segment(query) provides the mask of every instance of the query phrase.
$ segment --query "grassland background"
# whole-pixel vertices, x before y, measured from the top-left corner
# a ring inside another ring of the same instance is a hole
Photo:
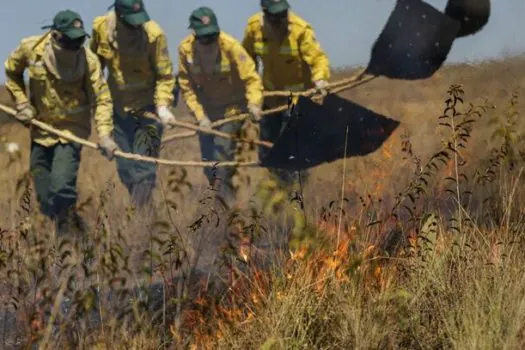
[[[499,61],[487,61],[477,64],[461,64],[444,66],[433,78],[421,81],[400,81],[381,78],[349,92],[342,92],[341,96],[352,100],[380,113],[400,121],[401,125],[386,146],[391,152],[391,162],[398,165],[391,167],[393,173],[381,180],[384,187],[397,183],[404,167],[400,159],[399,135],[406,130],[410,133],[414,147],[424,156],[432,153],[439,142],[435,121],[444,107],[443,101],[449,84],[463,84],[468,101],[474,103],[480,102],[484,99],[499,107],[494,113],[501,113],[508,103],[512,93],[523,91],[525,78],[522,73],[525,69],[525,58],[513,57]],[[124,192],[118,180],[114,163],[109,163],[92,150],[84,150],[79,179],[80,197],[84,198],[97,193],[110,181],[115,183],[119,193]],[[368,176],[375,169],[374,162],[383,158],[383,148],[368,157],[349,159],[347,166],[349,183],[364,190],[379,179]],[[332,192],[323,191],[329,199],[338,193],[340,187],[341,161],[315,168],[309,189],[325,183]],[[199,147],[196,138],[190,138],[177,141],[164,146],[162,157],[170,159],[199,159]],[[15,123],[7,116],[0,114],[1,133],[10,142],[18,142],[22,148],[27,147],[29,141],[28,134],[23,127]],[[28,168],[28,152],[24,150],[19,171],[13,170],[2,173],[0,193],[4,193],[5,198],[12,198],[12,181]],[[189,176],[194,184],[205,186],[206,181],[199,168],[188,168]],[[474,138],[475,147],[483,149],[490,146],[490,141],[480,128]],[[191,121],[183,102],[176,109],[179,118]],[[353,70],[341,70],[334,73],[333,80],[349,76]],[[120,208],[127,205],[127,195],[117,197],[114,204]],[[3,200],[1,213],[8,213],[10,203]],[[9,98],[3,88],[0,101],[9,103]],[[163,167],[160,171],[161,177],[168,173],[169,168]],[[0,218],[2,223],[9,223],[9,216]],[[3,157],[0,161],[7,162],[7,157]]]
[[[525,305],[522,291],[525,286],[521,266],[525,260],[513,245],[503,257],[501,252],[494,253],[496,241],[520,238],[522,222],[516,222],[518,229],[501,231],[497,225],[476,235],[477,255],[453,275],[446,273],[457,261],[449,255],[402,278],[400,273],[393,275],[404,288],[393,282],[375,295],[363,281],[348,283],[339,288],[327,288],[335,294],[317,296],[306,287],[313,277],[307,263],[294,270],[300,282],[275,286],[266,297],[266,308],[257,312],[255,318],[242,326],[223,327],[220,335],[211,340],[200,334],[202,343],[229,348],[257,348],[264,344],[268,348],[299,348],[303,347],[366,348],[519,348],[525,341],[522,337],[525,321],[518,313]],[[498,146],[498,140],[491,140],[495,128],[488,123],[492,117],[506,115],[512,94],[518,95],[517,112],[524,116],[525,57],[510,57],[503,60],[445,66],[431,78],[423,81],[397,81],[381,78],[341,95],[402,123],[384,146],[369,156],[346,159],[345,196],[356,213],[359,209],[359,197],[373,196],[388,202],[412,180],[413,163],[402,151],[402,135],[408,135],[415,153],[424,161],[439,149],[446,131],[437,127],[450,84],[461,84],[465,92],[465,100],[474,104],[486,102],[496,107],[485,113],[474,129],[465,154],[473,171],[487,162],[489,149]],[[91,227],[96,227],[101,192],[110,191],[109,199],[104,203],[113,232],[122,232],[139,248],[148,244],[151,223],[165,211],[167,181],[174,176],[167,167],[160,167],[159,185],[156,191],[156,214],[129,214],[128,194],[118,180],[114,162],[110,163],[92,150],[84,149],[79,178],[80,202],[92,200],[83,213]],[[20,197],[16,184],[28,169],[28,131],[1,114],[0,134],[6,142],[17,142],[21,148],[21,158],[13,163],[6,151],[0,154],[0,166],[4,169],[0,174],[0,228],[15,231],[20,219],[18,214]],[[322,208],[341,197],[344,161],[338,161],[315,168],[305,188],[304,202],[311,221],[318,226]],[[187,168],[187,178],[193,187],[182,190],[183,196],[177,198],[178,208],[171,213],[174,224],[183,231],[201,215],[206,206],[201,200],[207,196],[207,184],[200,168]],[[161,156],[168,159],[199,160],[199,148],[195,138],[172,142],[164,147]],[[258,182],[266,177],[263,169],[248,170],[252,185],[241,188],[244,206],[256,190]],[[155,348],[161,343],[135,334],[128,339],[114,338],[131,347]],[[495,254],[506,262],[506,271],[500,274],[487,272],[481,268]],[[281,223],[270,220],[269,235],[278,240],[287,235],[289,228]],[[214,243],[208,243],[201,260],[203,270],[215,264]],[[209,225],[200,235],[213,242],[221,241],[224,233]],[[507,182],[521,190],[519,178],[501,178],[501,189],[511,186]],[[176,111],[180,119],[191,120],[182,102]],[[335,71],[333,80],[349,76],[353,69]],[[430,317],[431,311],[440,313],[438,322],[423,320],[418,317]],[[410,297],[398,299],[384,296],[402,293],[410,289]],[[452,246],[443,228],[443,247]],[[0,102],[10,102],[3,89]],[[518,118],[517,132],[523,129],[524,122]],[[312,327],[289,327],[294,322]],[[287,301],[282,305],[282,293],[289,295]],[[400,319],[400,310],[405,310],[408,315]],[[306,317],[304,312],[318,315]],[[42,229],[51,230],[49,223]],[[304,321],[305,317],[316,325]],[[460,320],[459,313],[466,317]]]

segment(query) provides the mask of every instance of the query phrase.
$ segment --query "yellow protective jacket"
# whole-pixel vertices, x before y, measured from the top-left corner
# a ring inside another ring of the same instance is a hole
[[[320,80],[328,80],[330,76],[330,68],[329,59],[316,39],[314,31],[311,25],[290,10],[288,18],[288,35],[282,43],[269,39],[264,26],[263,12],[253,15],[249,20],[244,32],[243,46],[255,61],[263,64],[263,82],[265,90],[281,90],[302,91],[313,87],[313,81]]]
[[[261,79],[256,70],[255,63],[240,43],[229,34],[221,32],[219,38],[220,53],[215,68],[210,75],[202,71],[198,57],[194,52],[195,38],[193,34],[186,37],[179,45],[179,67],[178,78],[182,96],[190,110],[197,120],[202,120],[205,115],[212,119],[217,119],[211,111],[226,110],[234,106],[238,109],[246,108],[246,104],[253,104],[261,106],[263,101],[263,87]]]
[[[13,51],[5,62],[6,82],[6,87],[17,105],[29,103],[36,109],[36,119],[37,119],[65,132],[87,139],[91,133],[91,116],[94,114],[98,136],[109,136],[113,130],[113,106],[110,92],[102,73],[100,64],[97,58],[89,49],[85,48],[86,66],[83,78],[74,82],[67,82],[57,79],[45,66],[43,60],[46,45],[50,44],[50,35],[34,36],[23,39],[18,47]],[[49,147],[59,143],[67,143],[68,141],[50,134],[37,128],[31,128],[31,138],[37,143]],[[28,97],[24,80],[24,71],[28,70],[30,97]]]
[[[135,56],[121,55],[109,41],[109,24],[111,13],[94,19],[92,38],[90,42],[90,49],[98,55],[104,68],[109,69],[108,82],[112,95],[114,103],[118,110],[126,112],[133,109],[138,109],[152,104],[158,106],[164,105],[171,106],[174,100],[173,91],[176,81],[173,72],[173,65],[169,53],[165,34],[159,25],[153,21],[148,21],[144,26],[148,40],[147,50],[141,55]]]

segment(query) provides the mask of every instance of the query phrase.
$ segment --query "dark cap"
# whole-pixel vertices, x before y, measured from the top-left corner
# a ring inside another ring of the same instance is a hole
[[[261,5],[262,9],[271,14],[274,14],[283,12],[289,9],[291,7],[290,6],[287,0],[261,0]]]
[[[117,13],[122,16],[124,20],[129,24],[134,26],[138,26],[142,25],[150,20],[148,13],[146,12],[144,4],[142,0],[115,0],[114,7]]]
[[[42,29],[47,29],[51,28],[65,35],[71,39],[77,39],[88,35],[84,28],[83,23],[81,16],[77,13],[73,11],[69,10],[65,10],[57,13],[53,20],[53,25],[49,26],[42,27]]]
[[[190,16],[190,24],[189,28],[194,29],[196,36],[201,36],[219,33],[220,32],[220,28],[218,24],[217,18],[213,10],[207,7],[200,7],[193,11]]]

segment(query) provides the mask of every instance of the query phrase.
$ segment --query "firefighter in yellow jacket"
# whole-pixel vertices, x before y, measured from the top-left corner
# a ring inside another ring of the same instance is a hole
[[[262,71],[264,90],[269,91],[286,91],[301,92],[314,87],[323,92],[330,77],[330,67],[329,60],[316,38],[314,31],[310,24],[290,10],[290,6],[287,0],[261,0],[262,12],[253,15],[248,21],[243,40],[243,45]],[[285,113],[279,117],[265,118],[261,123],[261,139],[273,142],[277,139],[289,115]],[[287,98],[274,98],[265,98],[265,108],[271,108],[287,103]],[[262,151],[260,156],[265,156]]]
[[[82,46],[88,34],[84,31],[81,15],[69,10],[58,12],[55,17],[50,31],[44,35],[25,38],[17,48],[13,51],[5,62],[6,86],[16,105],[17,118],[26,125],[34,118],[72,135],[88,138],[91,132],[91,115],[94,115],[101,152],[111,160],[117,147],[111,136],[113,128],[112,115],[112,101],[108,87],[103,77],[98,59],[92,52]],[[63,234],[74,228],[81,229],[83,225],[81,220],[74,210],[77,197],[76,185],[82,147],[37,128],[31,127],[31,144],[30,167],[42,213],[55,220],[58,234]],[[24,77],[26,70],[28,74],[30,98],[26,92]]]
[[[108,70],[108,82],[114,102],[115,139],[123,151],[156,157],[160,154],[160,141],[164,130],[175,118],[170,109],[174,102],[175,79],[165,34],[159,25],[149,17],[142,0],[116,0],[111,11],[104,16],[94,19],[92,40],[90,46],[93,52],[97,54],[104,68]],[[129,191],[133,203],[139,207],[151,203],[151,197],[156,181],[156,165],[148,163],[117,158],[117,167],[120,178]],[[162,123],[141,116],[141,111],[149,111],[157,114]]]
[[[200,7],[192,12],[190,18],[190,28],[194,31],[179,44],[179,68],[178,77],[182,96],[191,112],[202,127],[209,127],[211,122],[237,114],[241,112],[249,111],[253,120],[260,121],[263,98],[263,88],[261,79],[256,70],[255,63],[240,43],[227,33],[221,31],[215,14],[210,8]],[[203,160],[214,161],[233,160],[236,144],[230,140],[209,135],[201,134],[200,139],[201,152]],[[221,195],[232,201],[231,180],[234,169],[230,168],[218,168],[215,178],[221,179],[223,189]],[[243,126],[241,122],[223,124],[218,130],[237,135]],[[210,182],[214,179],[213,169],[205,168],[204,172]]]

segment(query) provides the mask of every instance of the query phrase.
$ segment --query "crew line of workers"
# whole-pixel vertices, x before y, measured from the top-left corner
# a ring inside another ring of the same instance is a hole
[[[175,119],[172,109],[178,89],[190,111],[201,127],[209,127],[211,122],[247,111],[259,126],[262,139],[272,141],[277,138],[288,116],[261,119],[262,110],[286,102],[286,98],[263,98],[263,91],[282,90],[302,91],[314,87],[321,91],[325,89],[330,72],[329,61],[316,39],[313,29],[307,22],[291,11],[287,0],[260,0],[262,11],[249,18],[242,43],[221,30],[216,16],[210,8],[200,7],[192,12],[189,19],[190,34],[180,43],[178,73],[174,72],[165,34],[160,26],[149,17],[142,0],[116,0],[106,15],[94,19],[92,36],[85,31],[83,18],[72,10],[59,11],[45,34],[23,39],[5,62],[6,86],[16,105],[17,119],[31,129],[30,169],[42,213],[55,220],[58,235],[83,227],[82,220],[74,210],[77,199],[77,175],[81,156],[81,146],[31,126],[30,120],[35,118],[72,135],[88,138],[91,133],[91,116],[95,120],[99,149],[111,161],[116,150],[158,157],[163,133]],[[133,203],[139,208],[150,207],[156,180],[157,165],[117,158],[117,168],[120,179],[128,190]],[[230,140],[202,134],[199,139],[202,159],[213,161],[234,159],[235,143]],[[223,173],[214,175],[225,180],[223,187],[228,192],[233,168],[221,168]],[[240,132],[242,122],[225,124],[219,129],[229,133]],[[144,111],[153,112],[159,117],[158,121],[144,117]],[[212,169],[204,168],[205,175],[212,181]],[[23,74],[28,71],[29,89],[25,85]],[[89,36],[90,40],[88,47],[83,44]]]

